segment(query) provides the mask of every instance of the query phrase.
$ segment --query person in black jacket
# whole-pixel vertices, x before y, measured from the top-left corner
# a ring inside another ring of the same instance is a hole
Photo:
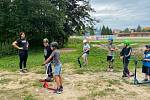
[[[43,38],[44,52],[44,56],[45,60],[48,59],[52,52],[51,47],[49,44],[49,41],[46,37],[44,40]],[[52,81],[53,76],[52,69],[51,62],[45,65],[45,67],[47,76],[48,77],[44,80],[48,82]]]
[[[19,39],[15,41],[12,43],[13,47],[18,49],[19,50],[19,54],[20,62],[19,61],[20,71],[22,73],[27,72],[26,66],[28,55],[28,48],[29,44],[25,37],[25,33],[24,32],[20,32],[19,35]]]
[[[123,77],[130,77],[131,76],[128,68],[129,60],[132,52],[132,48],[130,46],[130,41],[129,40],[125,40],[124,43],[125,46],[123,48],[120,53],[120,56],[122,57],[120,57],[123,61],[123,69],[124,67],[123,72],[122,78]]]

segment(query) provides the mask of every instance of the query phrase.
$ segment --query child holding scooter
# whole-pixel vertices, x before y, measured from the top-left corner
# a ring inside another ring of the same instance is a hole
[[[130,74],[128,67],[130,57],[132,52],[132,48],[130,46],[130,41],[128,40],[126,40],[123,42],[125,46],[123,48],[120,53],[120,56],[122,57],[120,57],[123,61],[123,73],[122,77],[127,77],[134,76]]]
[[[44,56],[45,60],[47,60],[51,54],[52,52],[50,44],[49,46],[49,41],[46,37],[44,40],[43,38],[44,52]],[[46,72],[46,76],[47,76],[45,80],[45,81],[50,82],[52,81],[53,76],[51,63],[50,61],[49,63],[45,65]]]
[[[84,41],[83,39],[83,53],[82,57],[84,62],[84,65],[88,65],[88,55],[90,50],[90,46],[88,42],[89,41],[85,39]]]
[[[150,81],[150,45],[146,45],[146,50],[144,52],[143,63],[142,61],[143,64],[142,69],[142,73],[146,74],[145,75],[145,77],[143,81]]]

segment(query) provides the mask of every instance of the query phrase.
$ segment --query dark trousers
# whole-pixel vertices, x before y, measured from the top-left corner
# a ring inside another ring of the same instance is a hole
[[[46,73],[48,76],[49,77],[53,77],[52,68],[51,64],[47,64],[46,69]]]
[[[129,71],[128,66],[129,62],[129,58],[125,58],[124,56],[123,61],[123,69],[124,67],[123,71],[123,75],[129,75]]]
[[[28,51],[20,51],[19,54],[20,62],[19,63],[20,69],[26,68],[26,64],[28,56]]]

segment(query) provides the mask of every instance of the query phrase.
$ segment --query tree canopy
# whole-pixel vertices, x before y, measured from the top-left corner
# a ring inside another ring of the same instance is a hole
[[[34,46],[40,43],[41,43],[42,39],[46,37],[51,41],[55,41],[59,42],[59,43],[62,47],[64,43],[67,42],[69,36],[73,34],[79,33],[80,31],[85,29],[85,26],[90,25],[92,25],[93,20],[90,15],[89,12],[93,10],[89,5],[89,2],[86,0],[0,0],[0,43],[2,47],[2,43],[14,41],[17,37],[19,32],[24,31],[27,35],[27,37],[32,44]]]

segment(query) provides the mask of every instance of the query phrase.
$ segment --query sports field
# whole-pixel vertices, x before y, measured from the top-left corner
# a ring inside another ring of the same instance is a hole
[[[115,55],[115,63],[114,72],[106,72],[107,66],[106,58],[107,54],[107,50],[101,45],[107,44],[106,39],[98,41],[90,41],[91,48],[89,58],[89,65],[79,68],[79,65],[77,61],[78,56],[82,53],[82,39],[76,38],[71,38],[65,48],[61,49],[61,60],[63,64],[63,78],[64,92],[60,95],[52,93],[54,91],[50,90],[44,89],[39,81],[39,79],[45,78],[45,74],[44,67],[40,65],[42,64],[44,59],[43,56],[43,49],[41,48],[34,50],[29,51],[29,56],[28,60],[27,65],[29,72],[24,74],[20,74],[18,70],[19,69],[18,64],[19,59],[18,55],[6,56],[0,58],[0,99],[3,100],[51,100],[49,99],[56,100],[60,99],[63,100],[142,100],[140,99],[146,100],[150,99],[149,91],[150,93],[150,85],[142,85],[138,86],[133,84],[133,78],[122,78],[122,61],[119,57],[119,51],[122,47],[122,39],[115,39],[114,41],[115,45],[119,48]],[[141,59],[145,44],[150,44],[150,39],[138,38],[140,39],[132,39],[132,43],[133,51],[135,55],[138,59]],[[143,78],[141,71],[141,61],[138,64],[138,80]],[[134,71],[134,63],[132,60],[129,67],[132,72]],[[48,84],[51,88],[55,87],[54,81]],[[81,62],[82,64],[82,59]]]

